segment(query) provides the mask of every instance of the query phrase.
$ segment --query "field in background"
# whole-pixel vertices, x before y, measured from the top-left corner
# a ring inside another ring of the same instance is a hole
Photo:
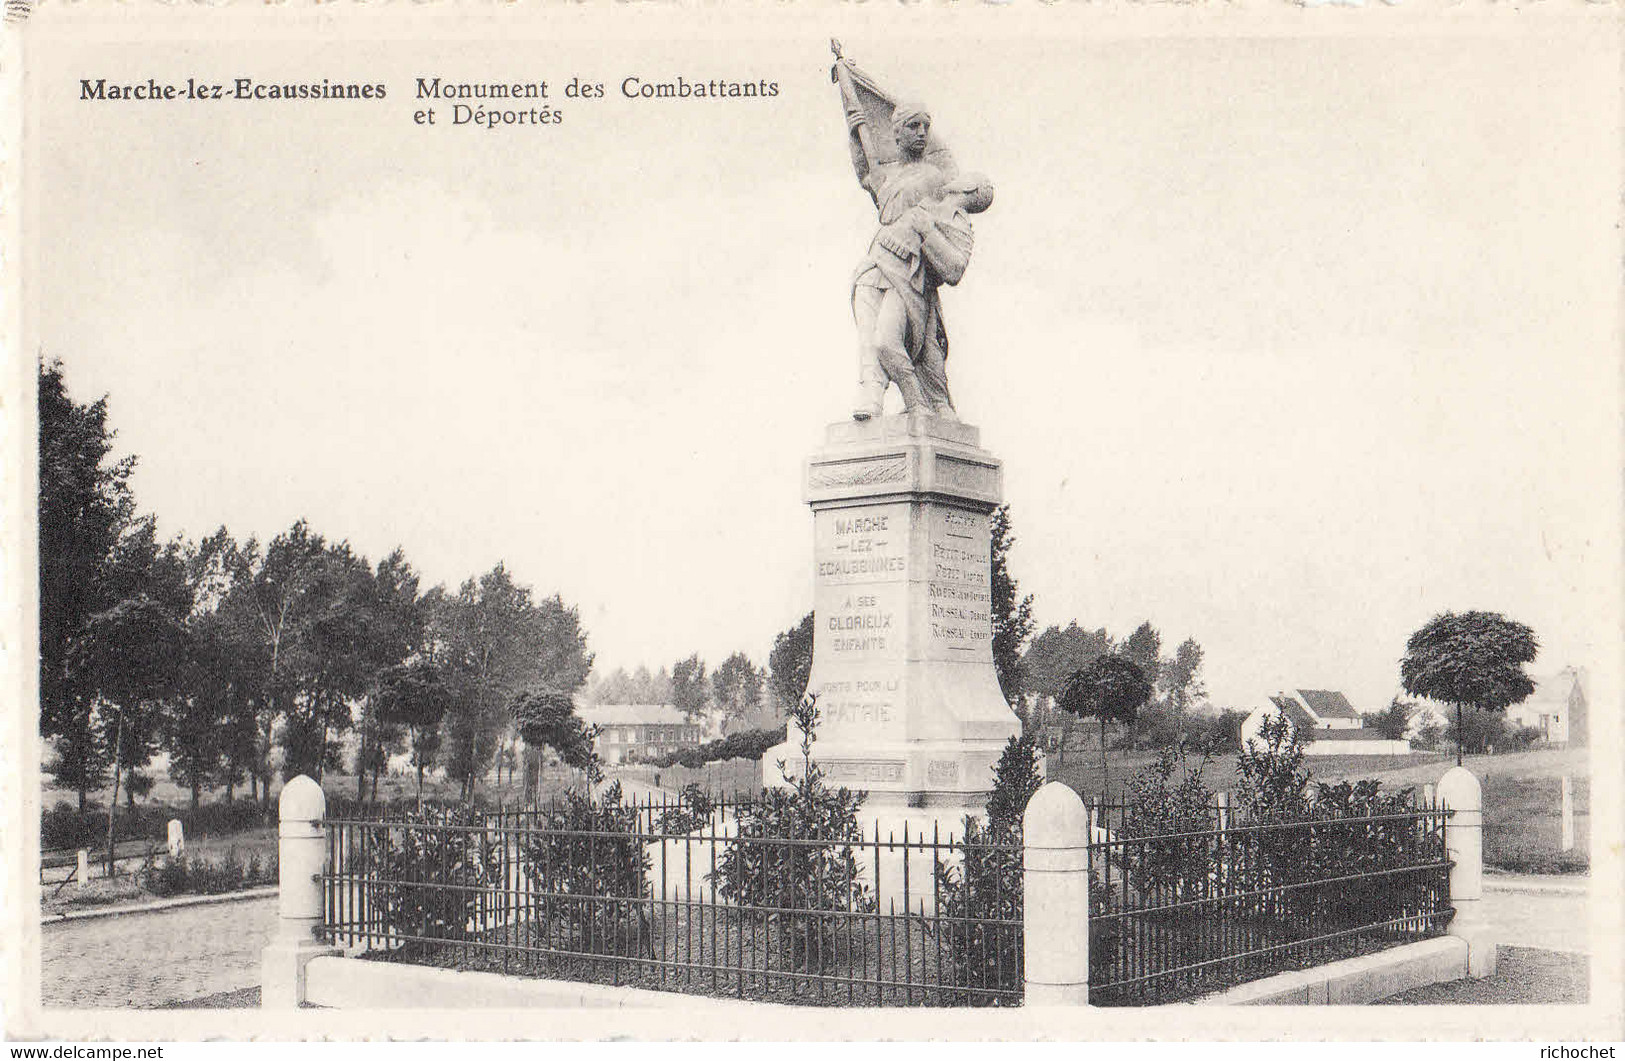
[[[1544,873],[1585,873],[1589,863],[1589,756],[1587,748],[1532,750],[1496,756],[1468,756],[1464,764],[1481,778],[1486,793],[1486,864],[1509,871]],[[1347,779],[1377,778],[1387,790],[1436,782],[1455,761],[1448,753],[1416,753],[1399,760],[1387,757],[1347,756],[1308,759],[1307,766],[1315,780],[1331,783]],[[754,794],[762,787],[761,764],[737,758],[696,768],[629,765],[608,768],[608,778],[635,780],[674,793],[694,782],[713,794]],[[1050,772],[1089,799],[1104,791],[1098,747],[1069,748],[1063,764]],[[1156,760],[1153,752],[1115,751],[1109,752],[1110,792],[1118,800],[1130,777]],[[248,833],[188,836],[188,851],[199,853],[220,851],[234,842],[259,846],[274,843],[272,828],[264,827]],[[585,778],[579,771],[552,764],[543,770],[540,792],[547,801],[584,788]],[[1575,813],[1575,850],[1560,852],[1560,777],[1572,778]],[[1234,755],[1209,760],[1203,769],[1205,783],[1215,791],[1233,791],[1236,785]],[[377,796],[382,801],[413,800],[417,794],[415,775],[390,775],[380,778]],[[161,779],[150,796],[137,806],[160,805],[184,815],[190,794]],[[499,785],[483,780],[477,793],[487,803],[518,803],[524,794],[517,778]],[[322,785],[329,796],[352,800],[357,795],[354,776],[329,773]],[[460,790],[456,783],[425,778],[423,798],[439,802],[455,802]],[[73,794],[45,787],[43,807],[76,802]],[[148,839],[163,844],[161,828]],[[92,797],[107,799],[109,788]]]
[[[1585,748],[1555,748],[1496,755],[1468,755],[1462,764],[1478,776],[1483,787],[1485,811],[1485,857],[1487,866],[1511,872],[1546,873],[1585,873],[1589,865],[1589,751]],[[1333,756],[1305,760],[1313,780],[1327,783],[1368,778],[1380,780],[1387,791],[1436,783],[1454,764],[1453,753],[1414,753],[1406,757]],[[1097,746],[1069,751],[1060,770],[1051,774],[1087,798],[1097,798],[1103,790],[1099,750]],[[1120,801],[1125,784],[1135,773],[1156,761],[1152,752],[1108,752],[1111,797]],[[1575,816],[1575,849],[1560,852],[1561,777],[1571,777]],[[1203,767],[1204,783],[1214,791],[1235,791],[1235,755],[1217,757]]]

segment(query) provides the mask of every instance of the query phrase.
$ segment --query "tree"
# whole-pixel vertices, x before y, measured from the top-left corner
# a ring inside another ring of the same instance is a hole
[[[309,535],[295,547],[305,551],[294,559],[304,564],[304,584],[294,615],[293,638],[285,648],[287,695],[282,718],[283,778],[307,773],[320,782],[327,767],[341,767],[339,738],[354,725],[350,704],[364,696],[376,672],[374,634],[378,630],[375,589],[367,561],[354,553],[346,541],[327,545],[319,535]]]
[[[392,750],[398,747],[402,737],[399,724],[386,721],[370,701],[370,693],[382,672],[421,652],[426,622],[422,600],[418,593],[418,577],[398,546],[375,567],[370,585],[363,588],[366,622],[364,644],[359,647],[361,668],[368,675],[369,701],[363,706],[357,762],[357,800],[362,799],[365,774],[369,768],[373,776],[373,790]]]
[[[1098,657],[1111,652],[1111,640],[1104,629],[1085,630],[1072,620],[1065,629],[1052,625],[1033,638],[1022,658],[1021,667],[1022,672],[1021,687],[1027,693],[1057,701],[1072,675]]]
[[[1200,675],[1203,653],[1201,646],[1192,638],[1188,638],[1178,646],[1172,659],[1162,661],[1160,678],[1164,700],[1173,711],[1182,714],[1205,695],[1206,691]]]
[[[1405,740],[1411,719],[1417,710],[1415,704],[1394,697],[1389,705],[1381,711],[1362,714],[1363,728],[1376,731],[1381,738],[1387,740]]]
[[[1480,711],[1500,712],[1530,696],[1535,686],[1522,667],[1534,661],[1540,645],[1531,628],[1496,613],[1471,611],[1462,613],[1445,612],[1437,615],[1409,638],[1400,668],[1404,690],[1413,695],[1428,697],[1456,706],[1456,734],[1464,733],[1463,712],[1465,705]],[[1462,746],[1457,740],[1457,765],[1461,764]]]
[[[1101,732],[1101,753],[1103,776],[1103,793],[1109,780],[1106,751],[1106,729],[1108,722],[1132,722],[1141,706],[1145,704],[1151,695],[1152,685],[1139,665],[1123,655],[1113,654],[1098,657],[1071,677],[1058,702],[1062,709],[1078,717],[1094,717],[1099,721]]]
[[[255,695],[256,661],[255,646],[230,606],[250,571],[245,554],[223,526],[187,553],[186,578],[193,604],[188,622],[194,655],[185,679],[186,711],[193,714],[192,719],[176,720],[165,740],[173,764],[180,758],[196,756],[197,765],[182,767],[186,778],[175,777],[179,783],[203,782],[211,766],[214,780],[224,784],[228,803],[240,778],[258,778],[258,726]]]
[[[709,691],[705,665],[696,653],[675,663],[672,669],[672,704],[689,719],[696,718],[704,712],[709,702]]]
[[[302,684],[301,641],[321,602],[317,584],[326,560],[325,542],[302,519],[272,541],[263,552],[252,538],[233,553],[233,578],[219,609],[241,666],[251,703],[255,730],[252,771],[264,806],[270,807],[270,750],[277,720],[295,710]]]
[[[711,675],[712,693],[716,703],[731,721],[744,718],[759,709],[764,683],[763,674],[743,652],[733,652]]]
[[[435,666],[426,660],[420,659],[386,668],[379,673],[370,700],[379,720],[386,725],[406,727],[410,737],[413,763],[416,768],[418,796],[421,800],[424,769],[432,763],[439,742],[438,729],[450,705],[450,693]]]
[[[169,609],[145,596],[124,601],[91,617],[72,647],[70,666],[87,676],[91,692],[111,709],[106,723],[114,731],[103,738],[111,743],[114,789],[108,808],[107,833],[108,874],[113,873],[114,813],[118,799],[121,767],[132,774],[149,758],[159,723],[161,702],[175,693],[188,649],[185,628]]]
[[[1136,628],[1117,653],[1137,665],[1148,682],[1155,688],[1161,676],[1160,635],[1150,622],[1146,621]]]
[[[814,639],[814,613],[810,610],[797,624],[776,636],[768,659],[768,683],[776,703],[775,715],[782,715],[800,702],[807,689],[812,663]]]
[[[1064,763],[1065,750],[1072,727],[1071,715],[1054,707],[1064,690],[1070,676],[1100,656],[1111,651],[1111,640],[1104,629],[1086,630],[1073,621],[1065,628],[1050,626],[1033,638],[1021,660],[1021,689],[1036,701],[1026,712],[1022,728],[1031,728],[1044,739],[1046,749],[1055,751],[1058,762]]]
[[[1017,706],[1023,699],[1021,658],[1035,625],[1032,615],[1033,595],[1019,596],[1019,585],[1009,571],[1009,554],[1017,540],[1012,532],[1008,505],[1000,505],[990,517],[991,555],[990,601],[992,629],[992,653],[1001,690],[1007,702]]]
[[[39,678],[41,734],[54,741],[55,757],[48,768],[59,784],[73,788],[83,811],[88,791],[102,783],[109,763],[96,733],[93,699],[86,674],[74,667],[72,645],[91,617],[117,603],[104,578],[115,548],[133,519],[135,505],[128,481],[137,460],[133,456],[112,460],[113,432],[107,427],[107,398],[82,406],[68,396],[60,361],[38,367],[38,474]]]
[[[487,771],[497,751],[498,740],[509,725],[508,705],[518,693],[536,687],[573,695],[584,683],[593,663],[576,609],[565,605],[557,594],[536,602],[529,587],[518,584],[500,562],[490,572],[464,583],[455,597],[437,599],[430,632],[430,658],[440,665],[452,695],[444,730],[445,764],[448,774],[462,783],[462,799],[472,800],[478,777]]]
[[[107,714],[99,712],[103,747],[112,749],[116,798],[119,787],[118,771],[122,770],[127,805],[151,789],[152,780],[143,773],[185,701],[185,675],[191,670],[194,646],[184,623],[192,602],[185,569],[185,546],[179,539],[160,544],[154,519],[150,516],[134,521],[114,548],[102,575],[105,591],[119,602],[88,621],[80,636],[98,695],[118,708],[113,717],[114,733],[106,733]],[[200,755],[205,778],[208,772],[208,754]],[[198,742],[206,747],[213,738],[203,734]],[[129,675],[117,673],[120,667],[132,669]]]
[[[221,677],[229,663],[220,658],[221,645],[204,631],[208,628],[200,626],[193,628],[191,649],[183,665],[178,692],[162,722],[160,740],[169,760],[168,771],[172,780],[189,790],[191,807],[199,806],[201,789],[221,776],[231,685]]]
[[[532,754],[544,747],[553,747],[565,764],[585,772],[589,784],[602,780],[604,775],[595,749],[598,727],[588,727],[575,711],[572,698],[567,694],[548,689],[533,689],[519,693],[509,706],[508,711],[526,745],[527,757],[524,780],[526,801],[534,801],[538,794],[540,759]]]

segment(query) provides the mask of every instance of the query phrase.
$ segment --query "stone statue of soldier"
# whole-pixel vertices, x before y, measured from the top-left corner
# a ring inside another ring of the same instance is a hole
[[[960,175],[951,154],[931,137],[931,115],[920,105],[888,98],[868,77],[840,55],[838,44],[831,43],[838,59],[832,74],[842,91],[855,174],[876,205],[880,226],[853,279],[852,301],[859,342],[859,394],[851,415],[861,421],[880,415],[886,386],[896,384],[908,415],[927,415],[957,422],[945,368],[948,346],[938,289],[943,284],[957,284],[968,265],[974,237],[968,217],[990,206],[994,189],[984,176]],[[884,134],[875,128],[884,121]]]

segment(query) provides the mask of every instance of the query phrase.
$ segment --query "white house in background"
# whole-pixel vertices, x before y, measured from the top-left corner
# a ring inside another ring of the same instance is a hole
[[[697,747],[701,742],[701,727],[670,705],[631,704],[586,706],[577,709],[577,713],[587,725],[601,727],[596,747],[604,763],[611,764],[648,760],[686,748]]]
[[[1552,744],[1584,743],[1583,733],[1586,720],[1585,671],[1567,666],[1557,674],[1537,679],[1534,693],[1522,702],[1509,707],[1506,715],[1510,724],[1539,730],[1545,742]]]
[[[1351,755],[1405,755],[1411,750],[1406,740],[1384,740],[1374,732],[1363,730],[1359,714],[1340,691],[1299,689],[1269,697],[1270,705],[1254,710],[1243,723],[1241,733],[1243,743],[1256,740],[1265,721],[1273,717],[1284,715],[1296,731],[1308,739],[1304,754],[1311,756]]]
[[[1361,728],[1362,722],[1359,714],[1340,691],[1312,689],[1299,689],[1279,694],[1269,698],[1274,705],[1290,712],[1292,706],[1296,706],[1302,717],[1306,717],[1311,728],[1318,730],[1348,730]]]

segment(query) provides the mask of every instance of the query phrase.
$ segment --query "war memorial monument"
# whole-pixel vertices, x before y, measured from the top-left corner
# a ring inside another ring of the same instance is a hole
[[[831,425],[804,467],[804,498],[813,510],[815,543],[815,637],[808,691],[816,695],[820,716],[813,754],[831,785],[868,790],[871,809],[931,808],[923,817],[957,825],[960,811],[980,811],[999,755],[1021,725],[1001,694],[993,660],[990,597],[990,514],[1002,501],[1002,463],[981,445],[978,429],[959,420],[952,403],[946,369],[948,344],[938,288],[959,283],[969,264],[974,239],[969,217],[990,207],[994,189],[984,176],[961,173],[951,153],[936,137],[924,106],[892,97],[831,44],[837,58],[832,73],[844,106],[854,169],[877,212],[878,230],[852,281],[852,310],[858,338],[858,391],[849,417]],[[793,728],[788,741],[764,755],[764,778],[776,782],[780,763],[798,765],[800,736]],[[895,386],[903,401],[903,413],[883,416],[883,398]]]

